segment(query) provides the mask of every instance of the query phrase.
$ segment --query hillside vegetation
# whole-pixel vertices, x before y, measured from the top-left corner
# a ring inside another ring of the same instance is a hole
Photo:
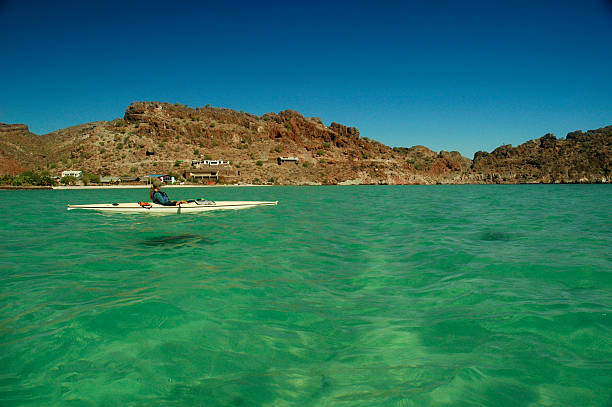
[[[25,125],[0,125],[0,174],[16,174],[26,170],[47,171],[52,175],[59,175],[63,170],[74,169],[102,176],[140,176],[151,173],[175,174],[179,176],[193,170],[190,160],[199,159],[228,160],[232,165],[219,167],[219,182],[292,185],[315,184],[408,184],[574,182],[609,182],[612,151],[612,126],[592,131],[569,133],[566,139],[556,139],[552,134],[517,146],[501,146],[490,153],[478,151],[472,161],[456,152],[435,152],[423,146],[393,148],[360,136],[358,129],[333,122],[327,126],[317,117],[308,118],[292,110],[258,116],[229,109],[209,107],[192,108],[178,104],[154,102],[135,102],[130,105],[121,119],[83,124],[56,131],[42,136],[32,134]],[[297,157],[299,162],[278,164],[278,157]]]

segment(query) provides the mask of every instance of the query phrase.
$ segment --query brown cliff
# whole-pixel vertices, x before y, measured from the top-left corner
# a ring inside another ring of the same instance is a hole
[[[14,175],[38,165],[44,161],[46,157],[43,153],[42,143],[40,137],[30,132],[28,126],[23,124],[8,124],[0,123],[0,174],[7,174]]]
[[[151,173],[183,174],[192,170],[191,159],[219,159],[231,161],[231,165],[220,169],[221,182],[294,185],[299,184],[413,184],[559,182],[609,182],[611,127],[584,133],[570,133],[565,141],[549,136],[530,141],[518,147],[503,146],[490,153],[478,152],[473,161],[455,152],[435,152],[423,146],[391,148],[376,141],[360,137],[358,129],[333,122],[328,126],[316,117],[308,118],[292,110],[258,116],[229,109],[206,107],[192,108],[178,104],[154,102],[135,102],[128,107],[123,118],[107,122],[93,122],[64,129],[42,136],[34,136],[24,125],[0,127],[0,154],[6,164],[0,170],[4,173],[25,169],[48,170],[54,175],[66,169],[77,169],[104,176],[139,176]],[[278,163],[278,157],[298,157],[298,163]]]
[[[482,152],[476,152],[471,171],[484,182],[501,183],[569,183],[586,182],[591,183],[610,182],[612,163],[612,125],[601,129],[584,132],[580,131],[569,133],[565,139],[558,139],[551,134],[527,142],[516,147],[507,145],[499,147],[490,153]]]

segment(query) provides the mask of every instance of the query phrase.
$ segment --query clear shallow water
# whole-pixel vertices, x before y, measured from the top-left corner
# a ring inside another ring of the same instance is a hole
[[[218,200],[279,200],[279,206],[206,214],[166,215],[112,215],[64,210],[66,204],[145,200],[147,190],[0,191],[0,406],[16,405],[325,406],[547,406],[570,405],[610,406],[612,399],[612,188],[606,185],[506,186],[305,187],[169,189],[171,199],[205,197]]]

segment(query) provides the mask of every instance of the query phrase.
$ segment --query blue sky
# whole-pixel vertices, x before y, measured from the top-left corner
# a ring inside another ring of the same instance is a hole
[[[603,0],[563,1],[442,1],[420,2],[370,1],[311,1],[300,3],[277,2],[135,1],[116,2],[0,0],[0,123],[26,123],[37,135],[84,122],[120,118],[131,101],[166,101],[198,106],[207,104],[260,114],[288,109],[359,128],[362,135],[392,146],[425,145],[434,150],[458,150],[470,159],[477,150],[489,151],[502,144],[516,145],[551,132],[562,138],[569,131],[612,125],[612,4]]]

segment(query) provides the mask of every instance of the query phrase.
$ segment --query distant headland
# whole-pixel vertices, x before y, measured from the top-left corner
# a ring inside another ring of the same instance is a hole
[[[575,131],[560,139],[548,134],[515,147],[506,144],[490,152],[478,151],[471,160],[454,151],[435,152],[423,146],[392,148],[374,140],[360,136],[358,129],[333,122],[327,126],[317,117],[307,117],[290,110],[258,116],[229,109],[206,106],[193,108],[176,103],[136,102],[130,105],[121,119],[85,123],[40,136],[34,134],[23,124],[0,124],[0,184],[24,185],[31,184],[45,185],[59,182],[87,184],[142,183],[151,175],[161,175],[179,182],[214,184],[253,184],[258,185],[459,184],[580,183],[610,183],[612,178],[612,126],[584,132]]]

